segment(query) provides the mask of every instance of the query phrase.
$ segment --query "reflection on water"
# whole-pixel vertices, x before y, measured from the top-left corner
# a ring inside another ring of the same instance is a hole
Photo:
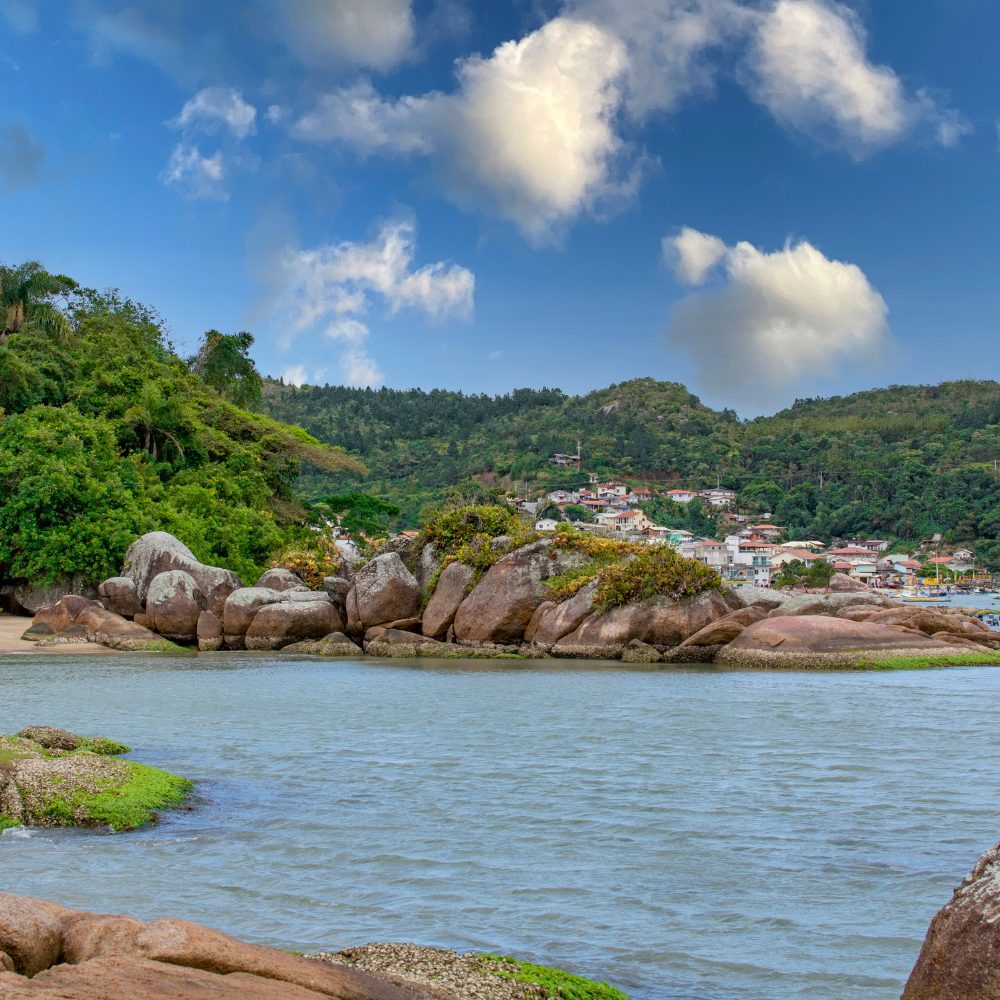
[[[1000,836],[995,751],[1000,671],[985,668],[888,674],[738,673],[707,668],[663,671],[574,664],[338,663],[232,654],[186,658],[0,658],[0,733],[38,722],[111,735],[135,746],[137,757],[192,777],[199,783],[194,811],[172,813],[157,827],[123,836],[76,832],[9,832],[0,839],[0,887],[89,909],[192,918],[254,940],[297,949],[335,948],[371,940],[399,940],[514,953],[611,979],[639,1000],[883,1000],[898,996],[930,917],[980,853]]]

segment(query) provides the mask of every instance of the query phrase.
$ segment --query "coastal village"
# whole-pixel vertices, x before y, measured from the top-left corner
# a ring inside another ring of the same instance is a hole
[[[568,489],[555,489],[536,497],[512,495],[508,498],[539,532],[555,531],[561,522],[578,529],[641,543],[667,543],[684,556],[697,560],[714,569],[727,581],[770,588],[790,564],[806,569],[820,561],[829,565],[831,572],[843,574],[876,589],[904,590],[934,583],[979,584],[983,571],[977,565],[972,547],[942,548],[938,538],[928,540],[913,552],[893,551],[889,540],[873,538],[848,538],[829,545],[818,540],[790,537],[787,527],[772,523],[767,512],[758,515],[737,512],[737,492],[726,488],[694,489],[677,487],[659,490],[649,485],[630,485],[622,481],[601,481],[596,474],[582,472],[589,485]],[[647,509],[654,498],[683,506],[698,501],[719,527],[714,537],[699,536],[686,529],[655,523]],[[576,455],[554,455],[551,460],[554,465],[574,465],[579,461]]]

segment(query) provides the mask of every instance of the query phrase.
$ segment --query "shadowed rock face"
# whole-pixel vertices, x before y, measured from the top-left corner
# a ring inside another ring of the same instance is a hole
[[[354,590],[358,619],[363,628],[384,624],[413,616],[419,612],[421,592],[419,583],[396,552],[388,552],[377,556],[358,570],[354,580]]]
[[[324,997],[345,1000],[449,1000],[449,995],[432,987],[405,985],[347,966],[299,957],[274,949],[249,944],[194,923],[170,919],[144,922],[125,917],[91,914],[8,894],[0,894],[0,954],[9,958],[0,967],[12,966],[14,971],[0,972],[0,997],[12,1000],[182,1000],[319,1000]]]
[[[242,584],[236,574],[228,570],[202,564],[184,544],[167,532],[151,532],[142,536],[133,543],[126,552],[122,575],[132,579],[136,584],[139,601],[145,603],[150,584],[158,574],[172,570],[180,570],[188,572],[204,595],[210,595],[218,587],[239,588]]]
[[[904,990],[902,1000],[997,1000],[1000,996],[1000,844],[982,856],[971,873],[955,891],[952,898],[933,918],[917,960]]]
[[[466,594],[474,576],[472,568],[459,562],[452,562],[441,572],[437,585],[424,611],[422,625],[422,631],[425,636],[435,639],[443,639],[454,620],[455,615]]]
[[[146,615],[151,620],[153,630],[168,639],[180,642],[191,642],[196,638],[198,620],[202,611],[206,609],[206,599],[194,578],[184,570],[171,570],[157,575],[150,583],[146,599]]]

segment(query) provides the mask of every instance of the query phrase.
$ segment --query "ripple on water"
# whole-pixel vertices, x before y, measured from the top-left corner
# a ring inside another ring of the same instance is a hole
[[[0,838],[0,887],[95,910],[189,917],[264,943],[306,950],[388,939],[511,952],[610,979],[639,1000],[879,1000],[898,995],[931,915],[997,833],[998,805],[994,752],[1000,672],[982,669],[875,675],[726,673],[716,670],[650,672],[588,666],[382,665],[203,656],[196,661],[46,658],[0,660],[0,733],[36,721],[111,734],[138,748],[136,757],[196,779],[195,811],[166,814],[161,825],[126,837],[65,831],[6,831]]]

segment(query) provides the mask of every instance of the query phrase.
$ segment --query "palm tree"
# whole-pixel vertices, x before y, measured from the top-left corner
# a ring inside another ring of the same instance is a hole
[[[67,276],[49,274],[37,261],[31,261],[14,268],[0,265],[0,344],[14,333],[32,328],[61,343],[66,343],[71,338],[72,328],[66,316],[52,301],[77,289],[77,283]]]
[[[143,438],[143,446],[155,462],[159,459],[160,444],[171,444],[182,462],[184,458],[184,451],[180,441],[174,432],[184,420],[183,408],[165,396],[158,385],[154,383],[146,383],[140,389],[138,401],[124,414],[124,420]]]

